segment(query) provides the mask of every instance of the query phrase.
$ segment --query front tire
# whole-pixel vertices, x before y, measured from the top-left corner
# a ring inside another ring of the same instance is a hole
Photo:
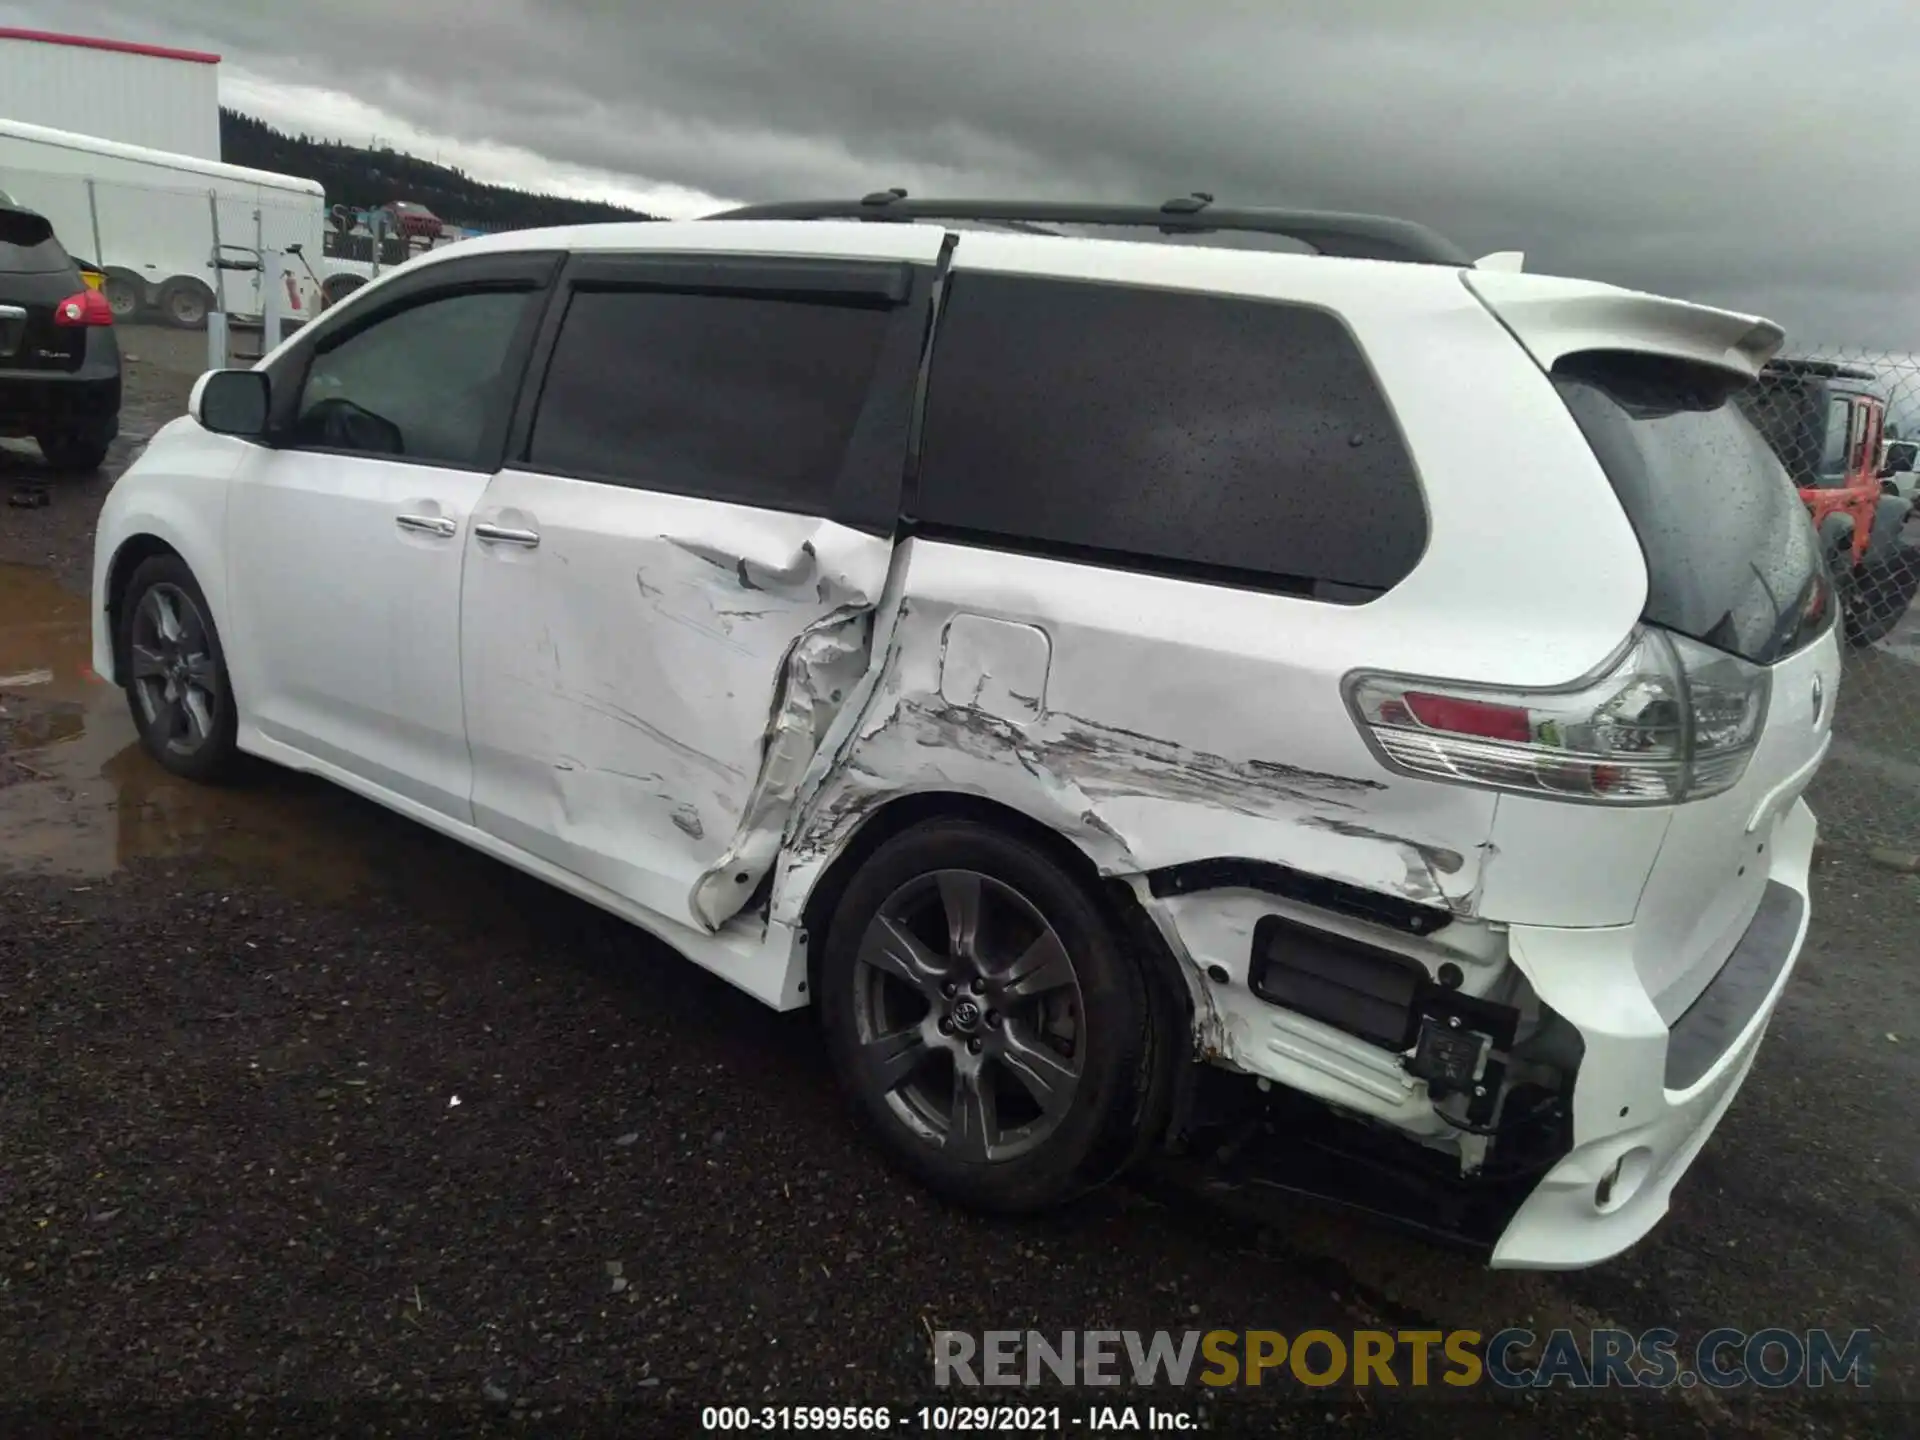
[[[1152,1022],[1144,975],[1089,889],[1038,846],[973,819],[939,819],[916,825],[885,843],[853,876],[832,917],[818,976],[820,1016],[836,1076],[862,1121],[894,1164],[938,1193],[973,1208],[1017,1214],[1053,1207],[1112,1179],[1136,1151],[1150,1086]]]
[[[163,768],[180,777],[208,784],[235,778],[242,760],[236,745],[237,711],[218,633],[203,593],[187,564],[177,556],[166,553],[144,560],[131,577],[120,612],[117,655],[132,715],[146,749]]]

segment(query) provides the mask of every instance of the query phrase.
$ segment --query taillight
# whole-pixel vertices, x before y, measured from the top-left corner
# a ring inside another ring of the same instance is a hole
[[[59,327],[105,326],[114,323],[111,306],[104,293],[88,288],[59,302],[54,308],[53,323]]]
[[[1355,717],[1388,767],[1408,774],[1558,798],[1621,804],[1655,804],[1702,798],[1730,789],[1743,775],[1763,725],[1769,690],[1768,671],[1680,636],[1651,628],[1638,631],[1622,658],[1601,677],[1566,690],[1507,691],[1366,672],[1350,679],[1347,695]]]

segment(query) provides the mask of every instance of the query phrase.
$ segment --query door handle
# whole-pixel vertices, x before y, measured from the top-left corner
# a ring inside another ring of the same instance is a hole
[[[396,516],[396,524],[403,529],[446,537],[453,537],[458,531],[458,522],[448,517],[406,514]]]
[[[474,524],[473,531],[476,538],[482,541],[510,544],[532,549],[538,547],[540,536],[534,531],[500,526],[482,522]]]

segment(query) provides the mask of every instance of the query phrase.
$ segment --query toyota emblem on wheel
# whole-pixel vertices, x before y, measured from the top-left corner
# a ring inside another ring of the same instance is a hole
[[[952,1018],[956,1027],[965,1031],[970,1031],[975,1028],[980,1018],[980,1010],[977,1004],[971,1000],[963,999],[955,1004],[952,1011]]]

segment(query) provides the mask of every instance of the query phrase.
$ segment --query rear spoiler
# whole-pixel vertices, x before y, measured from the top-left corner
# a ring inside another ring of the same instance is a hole
[[[1567,355],[1595,351],[1625,351],[1664,356],[1710,366],[1752,382],[1780,349],[1786,337],[1780,326],[1763,318],[1586,281],[1476,268],[1462,272],[1462,280],[1546,370]]]

